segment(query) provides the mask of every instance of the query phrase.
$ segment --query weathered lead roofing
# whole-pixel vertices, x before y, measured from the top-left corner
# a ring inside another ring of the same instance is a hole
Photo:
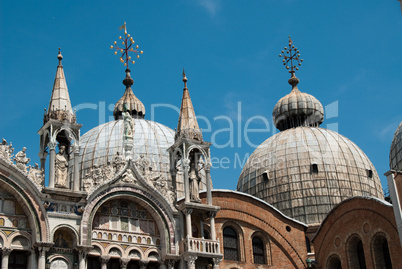
[[[318,127],[323,122],[324,118],[324,112],[322,104],[313,96],[309,94],[301,92],[297,87],[297,83],[293,83],[292,90],[289,94],[281,98],[277,103],[274,108],[272,113],[275,126],[282,131],[287,129],[296,127],[301,126],[307,126]],[[299,80],[295,77],[293,77],[289,80],[290,82],[293,78]]]
[[[390,168],[391,170],[402,171],[402,121],[395,132],[392,143],[391,144],[390,155],[389,160],[390,158]]]
[[[298,127],[283,131],[269,138],[258,147],[249,158],[242,171],[238,181],[237,190],[256,196],[268,202],[288,216],[309,224],[320,223],[335,205],[350,197],[357,196],[369,196],[383,199],[383,193],[381,183],[374,166],[360,148],[347,138],[333,131],[321,128],[305,127]]]

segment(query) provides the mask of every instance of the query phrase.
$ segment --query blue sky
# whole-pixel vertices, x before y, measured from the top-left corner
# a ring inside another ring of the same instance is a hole
[[[252,153],[254,147],[278,131],[272,127],[272,110],[277,101],[292,90],[287,82],[289,75],[282,65],[278,55],[287,43],[289,34],[305,60],[297,74],[300,79],[299,89],[315,96],[328,110],[322,127],[334,128],[357,144],[370,158],[386,187],[386,180],[383,173],[389,170],[389,150],[394,132],[402,118],[401,101],[402,19],[400,3],[396,1],[295,1],[244,1],[180,0],[176,1],[0,1],[0,136],[12,142],[17,152],[26,146],[33,163],[38,162],[39,137],[36,133],[42,125],[43,109],[48,106],[57,64],[57,48],[61,47],[66,78],[73,106],[91,104],[106,108],[106,112],[88,109],[80,110],[76,116],[82,125],[81,134],[108,120],[112,113],[108,108],[122,96],[124,88],[121,82],[125,75],[123,66],[109,47],[123,32],[117,29],[126,21],[128,30],[144,53],[131,70],[135,82],[133,91],[147,109],[146,119],[153,119],[174,129],[177,125],[178,113],[172,109],[158,107],[151,116],[151,105],[165,104],[180,107],[183,84],[181,80],[182,67],[186,68],[191,97],[197,114],[211,122],[210,130],[205,120],[199,120],[204,132],[204,139],[213,142],[212,155],[218,160],[224,160],[223,168],[212,169],[214,188],[235,189],[241,169],[239,160]],[[266,130],[245,137],[244,130],[248,123],[248,128]],[[226,131],[230,126],[228,118],[232,120],[234,133]],[[269,121],[268,129],[261,116]],[[229,141],[234,141],[227,146],[222,146]]]

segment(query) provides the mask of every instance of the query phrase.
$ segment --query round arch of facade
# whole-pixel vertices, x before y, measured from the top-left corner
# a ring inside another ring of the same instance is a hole
[[[37,190],[37,188],[25,175],[22,179],[18,179],[26,186],[22,187],[17,182],[7,177],[0,173],[0,188],[10,193],[17,201],[21,207],[27,218],[32,232],[31,243],[40,242],[45,242],[49,241],[50,237],[49,232],[49,225],[48,220],[45,216],[45,210],[43,206],[39,200],[38,194],[34,194],[29,190]]]
[[[50,265],[50,267],[52,263],[56,261],[60,260],[64,261],[67,265],[67,268],[72,269],[73,267],[72,261],[71,261],[64,256],[63,255],[55,254],[57,255],[53,255],[48,258]]]
[[[55,226],[51,233],[51,240],[53,240],[55,236],[55,234],[58,230],[62,229],[67,230],[73,235],[72,241],[73,245],[73,247],[77,246],[78,244],[79,235],[75,228],[68,224],[60,224],[56,226]]]
[[[245,260],[245,244],[244,239],[245,241],[244,235],[244,231],[240,225],[234,221],[230,220],[226,220],[222,225],[221,229],[222,231],[226,228],[229,227],[235,230],[238,236],[239,247],[238,245],[239,251],[240,261],[244,262]]]
[[[83,213],[80,231],[81,235],[88,235],[86,236],[82,236],[80,243],[82,245],[92,245],[92,225],[93,219],[100,206],[109,200],[125,198],[130,199],[136,202],[147,210],[155,220],[161,235],[162,254],[175,253],[174,236],[174,226],[173,221],[168,211],[160,202],[155,199],[153,195],[141,189],[130,186],[115,186],[94,196],[93,200],[89,201]]]
[[[14,249],[25,250],[30,250],[32,246],[32,237],[28,232],[22,231],[16,231],[9,235],[9,236],[6,241],[3,241],[5,247],[9,247]],[[16,246],[12,243],[19,237],[20,237],[24,238],[27,241],[26,244]]]

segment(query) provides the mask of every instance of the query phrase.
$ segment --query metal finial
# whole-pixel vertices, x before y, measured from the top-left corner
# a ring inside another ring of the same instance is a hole
[[[302,61],[304,60],[300,58],[299,50],[293,45],[293,42],[289,35],[289,47],[284,47],[284,50],[281,50],[282,54],[279,54],[279,57],[283,57],[283,61],[282,59],[283,65],[287,66],[286,67],[286,69],[290,69],[288,72],[292,74],[292,78],[295,77],[294,73],[299,69],[298,66],[300,66]]]
[[[119,30],[123,30],[124,28],[124,37],[120,36],[119,37],[120,40],[122,40],[122,47],[118,46],[116,41],[114,41],[114,45],[111,45],[110,48],[114,50],[116,55],[117,55],[119,51],[121,54],[120,60],[128,70],[129,68],[129,63],[135,64],[135,60],[131,60],[131,55],[130,57],[129,52],[131,52],[135,53],[137,58],[139,58],[141,53],[142,55],[144,51],[141,51],[137,50],[139,46],[138,45],[134,46],[135,41],[132,39],[134,38],[129,35],[131,34],[127,34],[126,23],[119,28]]]
[[[183,69],[183,73],[182,74],[183,76],[184,88],[187,88],[187,79],[184,68]]]
[[[61,50],[60,46],[58,49],[59,51],[58,52],[58,56],[57,57],[59,60],[59,64],[61,67],[62,63],[61,65],[61,59],[62,61],[63,57],[60,50]]]

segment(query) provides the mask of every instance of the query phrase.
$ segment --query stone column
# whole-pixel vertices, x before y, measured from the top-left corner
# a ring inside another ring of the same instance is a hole
[[[40,152],[38,155],[40,159],[40,169],[43,169],[45,172],[46,170],[45,166],[46,158],[48,154],[47,152]]]
[[[211,240],[216,241],[216,235],[215,220],[216,212],[209,212],[210,222],[211,236]]]
[[[110,259],[110,256],[106,255],[102,255],[101,257],[100,255],[101,265],[101,269],[107,269],[107,264]]]
[[[189,168],[190,160],[186,159],[182,159],[183,171],[184,190],[185,192],[185,202],[190,202],[190,197],[189,180]]]
[[[187,236],[188,238],[192,238],[192,230],[191,215],[193,210],[191,209],[186,209],[184,212],[186,216],[186,230]]]
[[[213,264],[214,262],[213,269],[219,269],[219,264],[222,260],[222,258],[213,258]]]
[[[197,268],[195,267],[196,259],[199,257],[190,255],[186,257],[185,256],[185,261],[186,259],[188,269],[193,269]]]
[[[12,250],[11,248],[3,247],[2,250],[2,262],[1,269],[8,269],[9,256]]]
[[[208,161],[205,166],[206,176],[207,194],[207,203],[208,205],[212,205],[212,198],[211,187],[212,183],[211,182],[211,178],[210,173],[211,165]]]
[[[121,258],[120,261],[121,269],[127,269],[128,263],[130,262],[130,258]]]
[[[73,190],[76,191],[80,191],[80,185],[79,164],[79,147],[80,146],[76,145],[73,150],[74,150],[74,163],[73,180]]]
[[[39,247],[38,249],[39,251],[38,268],[39,269],[45,269],[46,261],[46,255],[47,249],[43,247]]]
[[[48,144],[48,148],[50,153],[49,162],[49,186],[50,188],[54,188],[55,182],[55,154],[56,142],[49,142]]]
[[[86,258],[87,252],[83,250],[79,250],[79,269],[86,269]]]
[[[30,253],[28,260],[28,268],[33,269],[37,269],[38,261],[37,263],[36,252],[34,248],[32,248],[29,253]]]

